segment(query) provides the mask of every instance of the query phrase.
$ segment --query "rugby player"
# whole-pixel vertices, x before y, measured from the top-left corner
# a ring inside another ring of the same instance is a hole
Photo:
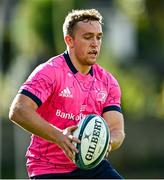
[[[72,179],[85,178],[102,179],[106,178],[119,179],[123,178],[112,166],[109,161],[104,159],[97,167],[89,170],[80,170],[72,160],[74,159],[74,152],[79,153],[72,142],[81,143],[78,139],[72,135],[73,131],[77,128],[77,123],[84,117],[89,114],[95,114],[100,115],[105,119],[109,126],[111,134],[110,152],[120,147],[125,137],[124,126],[124,120],[121,109],[121,91],[117,81],[110,72],[108,72],[96,63],[100,52],[103,34],[102,29],[102,16],[96,9],[86,9],[84,10],[72,10],[66,17],[63,26],[63,30],[64,40],[66,44],[66,51],[50,59],[36,68],[22,85],[14,99],[10,108],[9,118],[15,123],[31,133],[31,142],[26,152],[28,174],[31,179],[68,178]]]

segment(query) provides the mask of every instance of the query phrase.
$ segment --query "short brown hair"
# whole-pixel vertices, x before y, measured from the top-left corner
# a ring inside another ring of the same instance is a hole
[[[94,9],[84,9],[80,10],[72,10],[72,12],[71,12],[66,16],[63,26],[63,32],[64,36],[68,34],[68,35],[73,36],[73,31],[76,24],[80,21],[89,20],[94,21],[98,21],[102,26],[102,16],[99,12],[98,10]]]

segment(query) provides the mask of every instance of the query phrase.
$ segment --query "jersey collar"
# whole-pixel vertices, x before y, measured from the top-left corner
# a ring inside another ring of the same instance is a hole
[[[72,71],[75,75],[78,71],[73,64],[68,53],[68,51],[65,51],[64,54],[63,54],[67,64],[71,71]],[[92,66],[88,74],[91,74],[89,75],[93,76],[93,68]]]

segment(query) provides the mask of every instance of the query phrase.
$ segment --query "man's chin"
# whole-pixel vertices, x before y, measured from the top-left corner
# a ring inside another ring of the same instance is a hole
[[[93,59],[89,61],[90,65],[94,65],[97,61],[96,57],[95,59]]]
[[[88,64],[90,65],[94,65],[97,61],[97,57],[90,57],[88,60]]]

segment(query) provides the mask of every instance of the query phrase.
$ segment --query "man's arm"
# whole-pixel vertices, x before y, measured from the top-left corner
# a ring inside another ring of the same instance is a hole
[[[111,145],[110,149],[111,151],[115,150],[120,147],[123,142],[123,141],[125,137],[124,124],[124,120],[123,116],[120,112],[114,111],[108,111],[103,114],[103,117],[106,121],[109,127],[111,135]]]
[[[70,139],[72,132],[77,128],[76,126],[72,126],[64,130],[62,130],[56,127],[49,123],[40,116],[36,111],[38,107],[36,103],[33,100],[26,96],[21,94],[18,94],[15,98],[10,108],[9,117],[12,121],[26,130],[40,137],[45,139],[50,142],[55,143],[61,147],[70,159],[74,159],[73,151],[77,151],[76,147],[70,142],[73,141],[79,143],[78,139],[74,137]]]

